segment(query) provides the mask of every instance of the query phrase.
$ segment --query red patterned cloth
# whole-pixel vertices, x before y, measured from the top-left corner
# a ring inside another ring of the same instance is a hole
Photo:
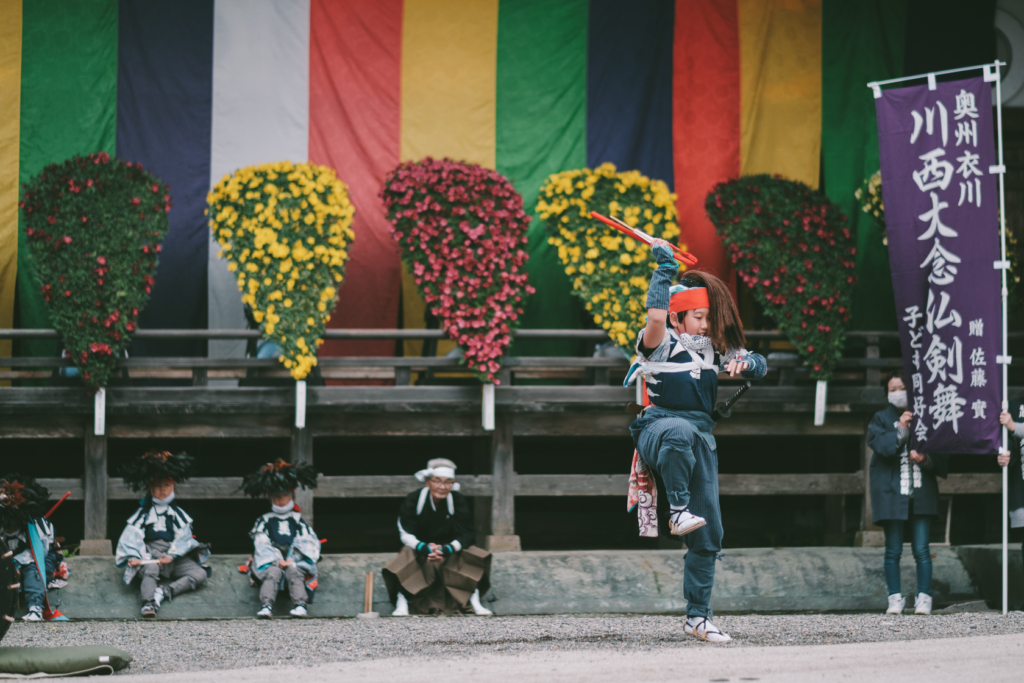
[[[631,512],[637,507],[639,531],[641,537],[658,537],[657,500],[657,490],[654,476],[640,457],[638,452],[634,450],[629,482],[627,510]]]

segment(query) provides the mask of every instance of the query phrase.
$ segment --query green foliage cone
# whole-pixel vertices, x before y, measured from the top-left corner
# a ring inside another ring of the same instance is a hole
[[[811,369],[811,378],[818,380],[828,380],[842,351],[856,277],[854,273],[856,248],[844,214],[825,196],[802,183],[768,175],[754,175],[718,184],[706,198],[705,206],[708,216],[725,245],[738,273]]]
[[[139,165],[115,159],[102,152],[49,165],[26,185],[20,206],[28,244],[39,275],[42,294],[49,306],[54,326],[88,387],[94,390],[106,386],[117,360],[137,329],[137,320],[153,289],[160,247],[168,228],[169,188]]]

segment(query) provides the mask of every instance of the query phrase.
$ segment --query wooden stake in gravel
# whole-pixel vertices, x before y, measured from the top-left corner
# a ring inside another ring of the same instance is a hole
[[[374,579],[374,574],[371,572],[367,573],[365,578],[364,601],[364,612],[357,615],[360,618],[375,618],[379,617],[379,613],[371,611],[372,610],[372,606]]]

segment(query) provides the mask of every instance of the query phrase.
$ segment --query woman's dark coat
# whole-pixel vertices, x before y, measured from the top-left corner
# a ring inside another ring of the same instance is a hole
[[[904,410],[891,405],[875,414],[868,427],[868,445],[875,451],[870,464],[870,479],[872,510],[872,521],[876,524],[886,520],[907,520],[912,495],[914,513],[918,515],[939,515],[937,476],[946,477],[948,469],[948,456],[938,455],[928,455],[928,459],[919,466],[921,474],[921,488],[913,488],[912,467],[910,471],[910,495],[901,494],[901,462],[903,453],[909,453],[910,438],[898,451],[896,426]]]

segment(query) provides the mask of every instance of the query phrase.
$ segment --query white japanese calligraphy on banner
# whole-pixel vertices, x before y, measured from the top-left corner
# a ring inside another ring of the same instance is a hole
[[[995,158],[990,86],[980,78],[936,84],[934,91],[924,85],[884,91],[876,101],[887,233],[901,337],[913,425],[914,448],[925,453],[993,453],[998,451],[999,433],[996,417],[1001,399],[999,382],[993,381],[1001,334],[1000,277],[992,265],[999,257],[995,176],[988,171]]]

